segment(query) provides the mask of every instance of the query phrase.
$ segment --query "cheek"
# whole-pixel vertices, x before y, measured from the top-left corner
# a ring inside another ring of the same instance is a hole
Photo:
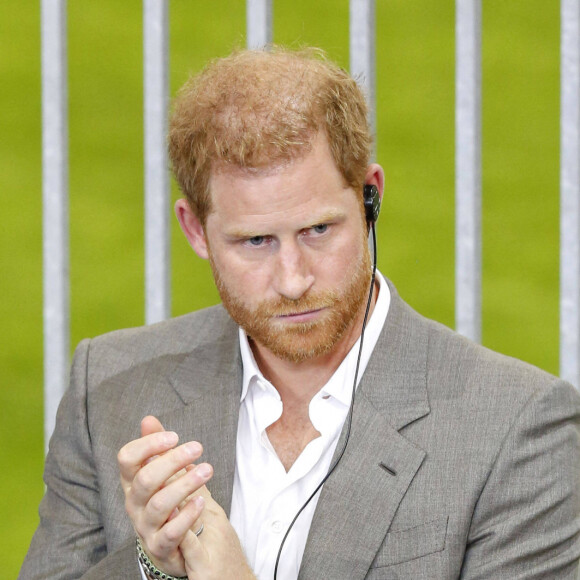
[[[358,244],[348,242],[343,244],[332,252],[327,254],[321,259],[316,260],[314,267],[317,280],[321,282],[339,283],[344,280],[351,277],[352,273],[356,271],[363,260],[363,253],[366,249]]]
[[[221,256],[213,258],[213,263],[220,275],[221,280],[227,287],[230,292],[239,298],[245,303],[252,304],[264,298],[270,283],[270,272],[265,261],[257,261],[250,264],[234,256]]]

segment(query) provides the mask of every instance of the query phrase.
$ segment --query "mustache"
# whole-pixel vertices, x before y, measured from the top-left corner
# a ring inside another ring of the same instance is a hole
[[[275,317],[293,315],[322,309],[332,307],[338,299],[338,293],[331,291],[327,292],[302,296],[298,299],[294,300],[285,297],[281,297],[261,303],[254,312],[254,314],[265,317]]]

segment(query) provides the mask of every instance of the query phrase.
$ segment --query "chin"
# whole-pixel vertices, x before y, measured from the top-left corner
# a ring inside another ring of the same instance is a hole
[[[350,325],[342,323],[337,325],[335,320],[330,320],[320,323],[305,323],[278,331],[272,329],[258,334],[248,333],[253,340],[268,350],[277,357],[288,362],[297,363],[306,362],[331,353],[336,347]]]

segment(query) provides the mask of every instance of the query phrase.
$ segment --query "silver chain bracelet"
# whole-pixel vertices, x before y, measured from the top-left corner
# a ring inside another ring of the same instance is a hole
[[[144,550],[139,538],[137,536],[136,544],[138,559],[148,577],[154,580],[188,580],[188,576],[180,577],[176,577],[166,573],[157,568],[150,559],[146,552]]]

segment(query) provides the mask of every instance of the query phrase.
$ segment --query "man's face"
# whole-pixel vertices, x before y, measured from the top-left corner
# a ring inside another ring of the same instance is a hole
[[[332,352],[361,318],[369,288],[371,269],[366,228],[358,196],[363,194],[346,187],[329,151],[326,139],[319,136],[307,156],[288,165],[265,171],[253,172],[230,168],[213,174],[210,182],[212,213],[208,216],[205,229],[209,258],[221,299],[232,317],[246,332],[259,348],[265,348],[278,357],[295,363]]]

